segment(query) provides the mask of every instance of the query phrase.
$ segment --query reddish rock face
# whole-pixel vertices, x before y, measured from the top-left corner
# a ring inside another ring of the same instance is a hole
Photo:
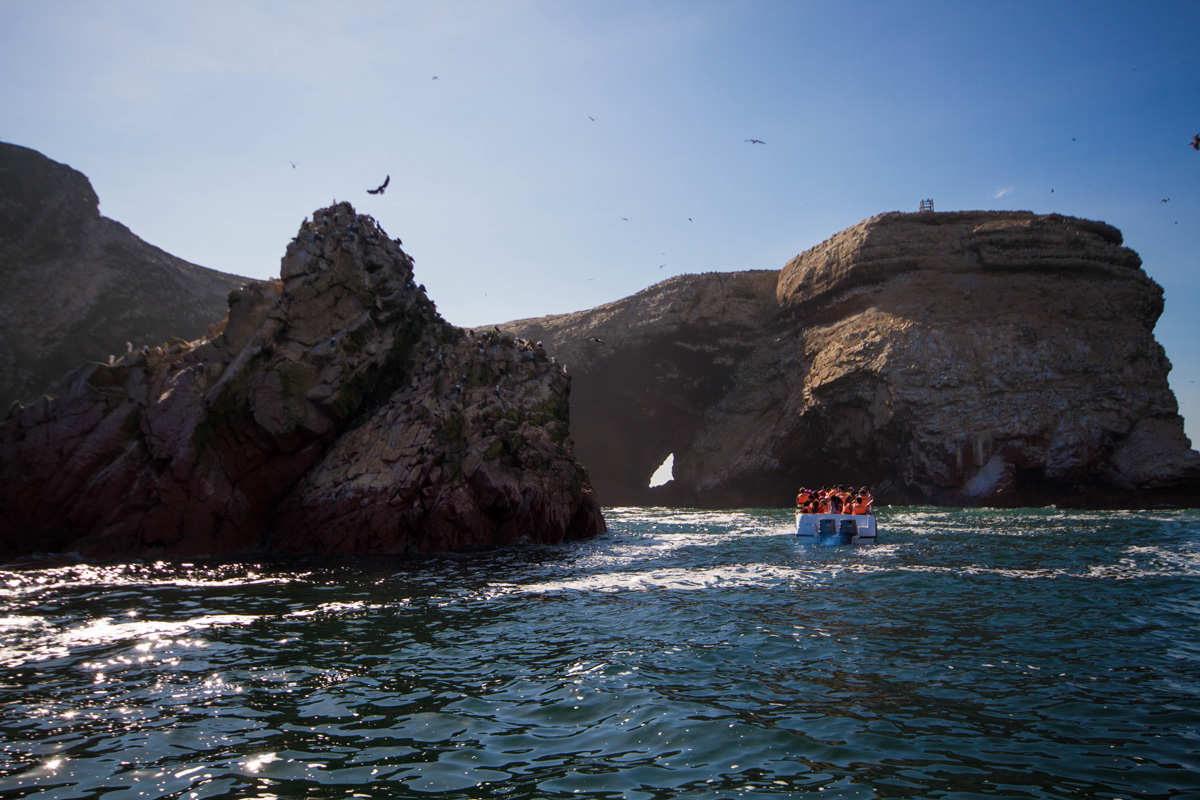
[[[1190,448],[1167,377],[1170,366],[1152,331],[1163,306],[1162,290],[1140,268],[1140,257],[1122,244],[1120,232],[1105,223],[1025,212],[883,214],[860,223],[796,257],[780,271],[689,276],[673,279],[626,300],[577,314],[508,323],[503,329],[544,341],[574,376],[573,434],[607,503],[751,506],[788,504],[798,484],[871,484],[882,501],[957,504],[1138,506],[1162,502],[1200,504],[1200,455]],[[668,453],[675,453],[673,482],[649,489],[649,476]]]
[[[411,259],[373,222],[344,203],[317,212],[286,250],[279,281],[251,284],[230,296],[228,317],[205,338],[128,354],[112,363],[82,366],[63,381],[54,397],[13,411],[0,428],[0,542],[8,555],[69,549],[94,558],[160,555],[201,556],[267,550],[307,553],[417,552],[525,540],[549,542],[601,532],[604,520],[566,433],[569,380],[544,352],[508,337],[474,337],[445,323],[413,279]]]

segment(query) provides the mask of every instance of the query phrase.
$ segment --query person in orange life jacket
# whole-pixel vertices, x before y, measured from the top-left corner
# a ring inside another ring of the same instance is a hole
[[[850,508],[852,499],[851,494],[840,482],[839,485],[834,487],[833,494],[836,499],[834,504],[835,508],[834,513],[850,513]]]

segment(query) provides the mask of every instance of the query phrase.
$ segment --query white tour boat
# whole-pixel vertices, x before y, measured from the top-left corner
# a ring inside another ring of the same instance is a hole
[[[800,541],[827,544],[873,543],[877,540],[876,522],[874,514],[804,513],[797,509],[796,514],[796,535]]]

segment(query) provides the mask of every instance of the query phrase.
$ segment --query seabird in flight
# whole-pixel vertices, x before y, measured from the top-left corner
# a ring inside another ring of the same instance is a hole
[[[1192,139],[1191,145],[1193,149],[1200,150],[1200,134],[1198,134]]]
[[[383,194],[390,181],[390,175],[388,175],[385,180],[378,188],[371,190],[366,190],[370,194]]]
[[[756,139],[746,139],[748,140],[743,140],[752,144],[766,144],[765,141],[760,140]]]

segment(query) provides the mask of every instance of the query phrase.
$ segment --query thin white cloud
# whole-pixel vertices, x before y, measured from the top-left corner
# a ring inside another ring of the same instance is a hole
[[[993,195],[991,199],[998,199],[1003,197],[1013,192],[1015,187],[1012,186],[1000,187]]]

